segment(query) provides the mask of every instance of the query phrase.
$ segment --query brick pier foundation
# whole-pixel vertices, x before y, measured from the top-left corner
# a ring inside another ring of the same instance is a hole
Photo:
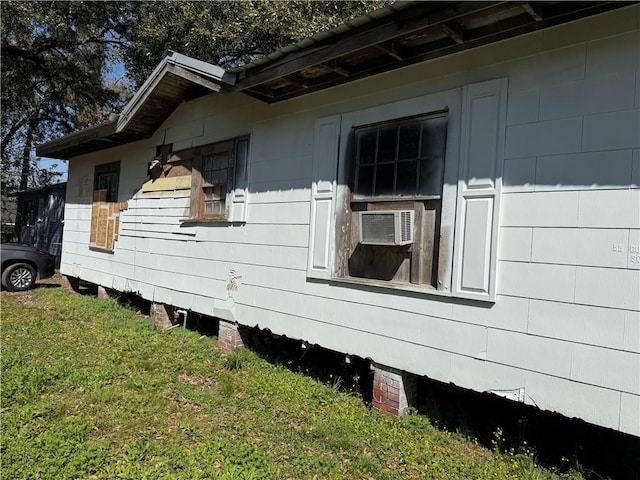
[[[79,278],[65,275],[61,275],[61,285],[62,289],[71,293],[77,293],[79,288],[80,280]]]
[[[392,416],[397,417],[403,415],[409,406],[415,404],[417,385],[417,378],[415,375],[389,367],[377,364],[371,364],[374,371],[373,398],[373,405],[374,409],[384,412]]]
[[[177,323],[175,315],[175,308],[171,306],[160,303],[152,303],[150,311],[151,321],[155,326],[162,329],[166,329]]]
[[[97,297],[101,299],[111,298],[109,297],[112,295],[110,295],[108,290],[104,287],[99,285],[97,287]]]
[[[220,320],[219,323],[218,346],[220,350],[226,353],[229,353],[244,347],[244,342],[240,332],[240,328],[236,323]]]

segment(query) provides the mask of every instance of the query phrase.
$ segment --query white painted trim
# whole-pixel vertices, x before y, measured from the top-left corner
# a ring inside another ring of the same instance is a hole
[[[309,235],[309,250],[307,266],[307,276],[311,278],[330,279],[333,274],[335,251],[335,244],[334,237],[336,218],[335,212],[336,196],[336,170],[340,145],[340,127],[341,119],[340,114],[315,120],[313,167],[313,180],[312,184]]]
[[[458,196],[455,231],[452,294],[458,297],[495,302],[500,206],[504,152],[508,80],[504,78],[468,85],[463,88],[462,131],[458,187]],[[482,199],[490,200],[489,210],[469,209],[469,205],[482,201]],[[476,215],[485,215],[484,220]],[[464,258],[473,256],[473,261]],[[493,114],[493,120],[486,114]],[[467,227],[475,230],[467,232]],[[468,218],[471,213],[475,218]]]

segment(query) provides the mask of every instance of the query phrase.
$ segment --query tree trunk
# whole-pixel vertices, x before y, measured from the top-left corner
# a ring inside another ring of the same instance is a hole
[[[31,154],[34,132],[37,125],[37,118],[32,118],[28,124],[24,139],[24,145],[21,158],[21,174],[20,178],[19,191],[23,191],[27,189],[29,184],[29,176],[31,172]],[[14,230],[15,235],[18,239],[18,243],[22,241],[21,235],[23,204],[21,197],[18,197],[16,218]]]

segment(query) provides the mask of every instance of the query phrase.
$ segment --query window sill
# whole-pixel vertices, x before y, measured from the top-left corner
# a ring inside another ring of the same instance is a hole
[[[403,291],[430,294],[442,296],[451,296],[451,293],[447,290],[438,290],[431,285],[422,285],[380,280],[356,277],[332,277],[330,283],[354,285],[378,288],[386,290]]]
[[[89,248],[89,250],[99,252],[111,254],[114,254],[114,250],[96,246],[90,245]]]
[[[473,297],[463,295],[455,294],[448,290],[439,290],[431,285],[419,285],[380,280],[352,277],[334,277],[328,280],[331,285],[359,288],[365,290],[375,290],[378,292],[392,294],[403,294],[407,295],[416,294],[427,296],[456,299],[467,301],[477,302],[477,304],[495,304],[496,300],[491,298]],[[317,280],[312,278],[307,278],[307,280]]]

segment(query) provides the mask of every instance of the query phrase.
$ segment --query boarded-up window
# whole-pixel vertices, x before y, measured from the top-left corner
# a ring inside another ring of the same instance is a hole
[[[118,185],[119,181],[120,161],[108,164],[96,166],[94,180],[94,188],[92,208],[90,238],[90,246],[94,248],[113,251],[114,247],[114,243],[117,239],[119,228],[119,221],[120,211],[127,208],[127,202],[118,202]]]

